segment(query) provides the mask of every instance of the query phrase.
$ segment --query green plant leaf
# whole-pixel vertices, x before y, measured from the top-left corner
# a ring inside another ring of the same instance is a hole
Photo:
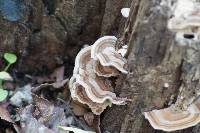
[[[15,54],[11,53],[5,53],[4,55],[4,59],[11,64],[15,63],[17,60],[17,56]]]
[[[8,91],[3,89],[0,89],[0,102],[6,99],[8,95]]]
[[[1,71],[0,74],[0,80],[8,80],[12,81],[13,79],[10,75],[10,74],[4,71]]]

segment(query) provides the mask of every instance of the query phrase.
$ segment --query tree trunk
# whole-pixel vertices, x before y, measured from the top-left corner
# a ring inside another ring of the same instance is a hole
[[[14,17],[4,7],[7,3],[1,0],[0,1],[0,10],[2,10],[0,17],[0,54],[6,51],[13,52],[17,54],[19,60],[15,68],[17,72],[41,75],[46,73],[50,73],[57,67],[65,63],[66,71],[66,76],[71,76],[74,64],[75,57],[79,50],[85,45],[90,45],[101,35],[117,35],[118,31],[123,29],[125,19],[121,17],[120,10],[122,7],[130,5],[130,0],[125,1],[121,0],[89,0],[85,1],[79,0],[32,0],[24,1],[16,0],[13,5],[10,5],[11,9],[20,8],[20,6],[23,10],[19,10],[18,17],[21,18],[17,21],[9,21],[10,17]]]
[[[128,43],[128,52],[127,54],[129,73],[128,75],[122,75],[118,80],[118,84],[115,92],[121,96],[130,98],[133,101],[124,106],[114,106],[106,110],[101,116],[101,126],[102,132],[119,133],[141,133],[162,132],[160,131],[155,131],[144,118],[142,112],[154,109],[158,109],[167,107],[178,100],[177,95],[183,95],[186,99],[192,97],[196,98],[197,95],[195,91],[199,84],[192,80],[192,75],[196,74],[198,69],[200,54],[199,49],[182,47],[174,41],[174,34],[167,29],[167,23],[169,18],[167,9],[160,7],[162,0],[95,0],[27,0],[20,3],[24,10],[19,21],[9,21],[4,14],[0,14],[0,54],[6,51],[15,52],[19,59],[14,72],[27,73],[39,75],[46,73],[50,73],[57,67],[64,64],[66,69],[66,77],[71,76],[74,64],[74,58],[82,46],[92,44],[99,36],[108,35],[115,35],[119,37],[118,43],[118,47]],[[127,20],[121,16],[120,11],[122,7],[131,7],[129,18]],[[197,133],[200,131],[199,124],[197,126],[177,132],[184,133],[192,132]],[[186,101],[180,102],[180,106],[188,102]],[[163,87],[165,83],[169,84],[168,88]],[[180,93],[181,86],[183,88]]]
[[[184,47],[175,42],[174,34],[167,29],[167,23],[169,18],[167,9],[161,6],[161,0],[154,1],[142,0],[133,0],[131,6],[131,10],[123,33],[118,43],[119,47],[121,44],[128,43],[128,54],[127,52],[128,62],[129,74],[125,76],[121,76],[121,81],[116,90],[120,95],[122,97],[127,97],[132,99],[134,101],[125,106],[114,106],[103,114],[102,119],[102,128],[103,132],[118,133],[140,133],[163,132],[161,131],[156,131],[149,125],[148,121],[144,119],[143,112],[167,107],[173,103],[179,104],[181,107],[188,103],[189,98],[197,98],[196,90],[198,89],[198,83],[191,78],[198,73],[199,55],[199,50],[188,47]],[[199,124],[195,127],[175,132],[184,133],[191,132],[195,133],[199,132]],[[180,95],[186,99],[181,100],[176,96]],[[168,88],[163,87],[165,83],[169,84]]]

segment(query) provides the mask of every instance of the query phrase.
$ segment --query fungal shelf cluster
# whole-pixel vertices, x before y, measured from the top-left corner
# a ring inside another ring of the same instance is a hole
[[[195,43],[193,42],[199,42],[200,36],[200,11],[199,13],[200,7],[200,2],[199,2],[196,0],[178,0],[176,4],[176,7],[174,11],[173,17],[169,19],[168,25],[168,29],[172,30],[171,31],[176,33],[176,40],[180,42],[178,43],[181,45],[190,45]]]
[[[73,75],[70,80],[69,85],[71,93],[72,98],[83,104],[87,104],[94,114],[99,115],[102,113],[107,106],[111,106],[111,104],[122,105],[126,103],[127,98],[121,98],[117,97],[115,93],[112,92],[114,88],[112,83],[111,77],[115,77],[122,73],[126,74],[128,73],[125,68],[127,61],[122,55],[124,53],[122,49],[118,51],[115,50],[115,45],[117,38],[113,36],[104,36],[96,41],[93,45],[82,49],[76,57],[75,61],[75,65]]]
[[[167,131],[172,131],[184,129],[189,127],[194,126],[200,122],[200,100],[188,107],[188,109],[184,111],[177,111],[175,106],[173,105],[167,108],[159,110],[155,110],[148,112],[144,112],[145,117],[150,123],[154,129],[157,129]]]
[[[175,33],[176,35],[176,40],[180,46],[189,46],[193,48],[198,47],[199,47],[200,39],[200,2],[196,0],[177,0],[173,15],[173,17],[169,19],[168,24],[168,29]],[[179,96],[177,102],[169,107],[167,108],[162,109],[158,110],[153,110],[149,112],[144,112],[145,117],[150,123],[154,129],[157,129],[167,131],[172,131],[184,129],[189,127],[194,126],[200,122],[200,99],[199,99],[188,106],[187,106],[185,110],[179,110],[176,105],[176,104],[180,99],[181,101],[181,96]]]

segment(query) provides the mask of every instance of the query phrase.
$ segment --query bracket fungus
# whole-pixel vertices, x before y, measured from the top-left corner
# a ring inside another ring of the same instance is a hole
[[[178,0],[176,4],[176,6],[174,10],[173,16],[168,22],[168,29],[169,29],[174,32],[176,32],[176,40],[180,40],[183,45],[183,40],[185,39],[189,41],[191,40],[194,41],[199,41],[200,37],[200,11],[199,13],[200,7],[200,2],[196,0]]]
[[[196,43],[196,41],[199,45],[200,33],[200,1],[196,0],[177,0],[176,6],[175,6],[173,14],[173,17],[169,19],[168,24],[168,29],[176,33],[176,40],[180,42],[178,43],[181,45],[193,44],[194,46]],[[178,99],[175,104],[170,106],[170,107],[158,110],[153,110],[148,112],[144,112],[144,114],[145,118],[149,121],[153,128],[156,129],[167,131],[172,131],[179,130],[194,126],[200,122],[200,99],[197,100],[197,101],[187,106],[185,110],[180,110],[178,106],[177,108]]]
[[[126,59],[121,56],[115,49],[115,44],[117,39],[113,36],[106,36],[99,39],[91,46],[86,47],[81,50],[77,55],[75,61],[75,65],[73,73],[73,75],[70,80],[69,84],[70,92],[71,90],[71,95],[73,99],[79,101],[80,103],[88,105],[91,109],[94,114],[99,115],[100,115],[107,106],[111,106],[111,104],[122,105],[126,104],[127,98],[121,98],[117,97],[115,93],[112,92],[113,88],[112,84],[112,80],[107,77],[114,77],[120,74],[120,72],[125,73],[127,73],[127,71],[124,67],[126,64]]]
[[[79,101],[80,103],[88,105],[95,114],[99,114],[110,104],[106,103],[97,103],[92,101],[87,95],[84,88],[80,85],[78,83],[74,82],[72,88],[73,86],[73,90],[71,90],[71,94],[73,99]]]
[[[157,129],[167,131],[172,131],[179,130],[194,126],[200,122],[200,100],[197,101],[197,102],[190,105],[187,110],[183,111],[177,111],[175,106],[173,105],[167,108],[159,110],[155,110],[148,112],[144,112],[145,117],[150,123],[154,129]]]
[[[91,58],[93,58],[95,60],[99,60],[102,66],[112,66],[119,70],[121,72],[126,74],[128,73],[126,69],[124,68],[126,63],[125,57],[124,59],[115,49],[115,44],[117,40],[117,38],[113,36],[104,36],[96,41],[92,46],[91,51]]]
[[[119,71],[113,67],[109,66],[111,67],[107,66],[102,66],[99,61],[95,61],[94,64],[94,71],[98,76],[109,77],[115,76],[119,75]]]

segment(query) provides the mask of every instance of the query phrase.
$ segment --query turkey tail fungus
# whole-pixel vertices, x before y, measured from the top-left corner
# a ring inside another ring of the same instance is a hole
[[[94,114],[99,115],[100,115],[107,106],[111,106],[111,104],[122,105],[126,104],[127,98],[121,98],[117,97],[115,93],[113,91],[112,80],[107,77],[115,77],[120,74],[120,72],[124,73],[128,73],[125,67],[127,60],[121,56],[115,49],[115,44],[117,39],[113,36],[106,36],[99,39],[91,46],[84,48],[80,51],[76,57],[75,61],[75,65],[72,78],[70,80],[69,85],[71,92],[72,97],[74,100],[78,100],[80,103],[87,104],[91,109]]]

